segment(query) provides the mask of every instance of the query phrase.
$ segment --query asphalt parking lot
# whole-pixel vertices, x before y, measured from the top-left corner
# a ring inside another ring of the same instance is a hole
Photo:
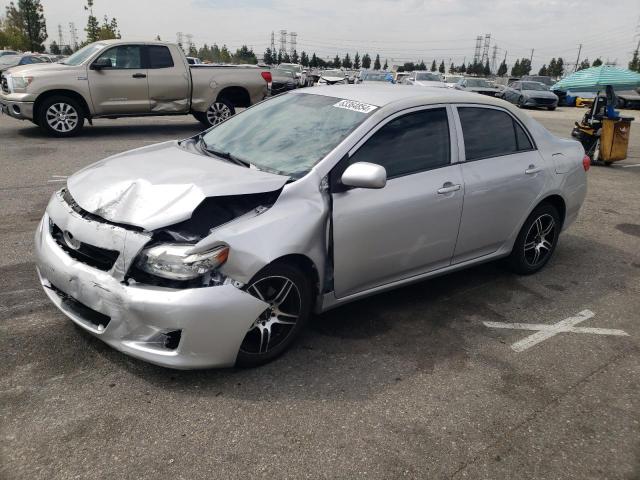
[[[49,303],[37,282],[32,253],[32,235],[52,192],[64,185],[64,177],[97,160],[131,148],[197,133],[200,125],[190,117],[95,121],[78,139],[49,139],[31,124],[0,116],[0,236],[3,252],[0,263],[0,479],[143,478],[335,478],[640,479],[640,111],[626,113],[638,119],[632,127],[630,159],[610,167],[592,167],[589,173],[589,192],[578,222],[562,235],[554,259],[541,273],[528,277],[515,277],[497,264],[489,264],[370,298],[318,316],[296,346],[278,361],[254,370],[171,371],[128,358],[78,329]],[[554,133],[566,137],[583,110],[561,107],[556,111],[529,111]],[[536,331],[502,327],[513,324],[535,324]],[[560,331],[570,321],[548,329],[566,319],[573,319],[574,331]],[[538,343],[521,341],[533,334],[546,338]]]

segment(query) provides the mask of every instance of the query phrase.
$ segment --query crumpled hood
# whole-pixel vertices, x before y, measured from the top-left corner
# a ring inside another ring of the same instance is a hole
[[[132,225],[151,230],[177,223],[190,218],[194,209],[207,197],[249,194],[275,191],[283,187],[289,177],[269,173],[237,165],[181,148],[176,140],[140,148],[107,158],[81,170],[68,179],[67,186],[71,195],[81,208],[112,222]]]

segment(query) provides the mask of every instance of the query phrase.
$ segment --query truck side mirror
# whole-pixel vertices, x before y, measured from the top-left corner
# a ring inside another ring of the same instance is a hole
[[[104,68],[112,68],[112,63],[110,58],[101,57],[91,64],[90,68],[93,70],[100,70]]]

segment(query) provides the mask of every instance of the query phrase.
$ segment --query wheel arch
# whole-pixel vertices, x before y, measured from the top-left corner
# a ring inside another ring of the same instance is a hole
[[[55,89],[53,90],[49,90],[40,94],[36,99],[34,103],[34,119],[37,119],[40,113],[40,108],[46,99],[56,96],[66,96],[71,98],[78,102],[83,110],[84,118],[91,118],[91,114],[89,106],[84,97],[79,93],[73,90],[61,89]]]
[[[263,268],[265,268],[270,265],[279,264],[285,264],[295,266],[301,270],[311,279],[313,288],[312,297],[314,299],[314,303],[320,291],[320,276],[317,267],[311,258],[306,255],[293,253],[295,254],[288,254],[275,259]]]
[[[538,203],[532,211],[544,204],[549,204],[553,206],[559,212],[560,218],[561,228],[564,223],[566,215],[566,203],[564,199],[561,195],[557,194],[552,194],[547,196],[540,201]]]
[[[237,86],[229,86],[222,89],[217,95],[216,100],[225,99],[229,100],[233,105],[235,107],[247,107],[251,106],[251,99],[248,90],[243,87]]]

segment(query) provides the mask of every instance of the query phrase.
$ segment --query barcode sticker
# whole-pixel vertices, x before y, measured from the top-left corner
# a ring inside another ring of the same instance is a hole
[[[341,108],[362,113],[369,113],[379,107],[372,105],[359,102],[351,100],[341,100],[341,101],[333,105],[334,107]]]

